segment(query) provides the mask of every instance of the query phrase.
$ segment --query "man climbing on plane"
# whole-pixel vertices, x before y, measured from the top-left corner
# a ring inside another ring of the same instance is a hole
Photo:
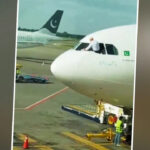
[[[92,49],[94,52],[99,53],[100,53],[100,48],[99,44],[96,40],[95,41],[93,37],[90,37],[89,42],[90,40],[90,44],[88,45],[89,46],[84,49],[85,50],[87,51]]]

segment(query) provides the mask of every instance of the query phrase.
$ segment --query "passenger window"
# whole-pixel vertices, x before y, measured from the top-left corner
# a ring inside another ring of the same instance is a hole
[[[114,45],[110,44],[106,44],[105,46],[106,46],[107,53],[110,55],[118,55],[118,53],[117,49]]]
[[[83,43],[79,44],[76,48],[76,50],[81,50],[85,48],[90,44],[88,43]]]

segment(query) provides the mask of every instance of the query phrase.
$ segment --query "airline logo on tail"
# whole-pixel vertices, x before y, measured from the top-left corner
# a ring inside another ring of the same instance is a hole
[[[49,30],[50,32],[55,33],[57,32],[60,22],[61,18],[62,18],[63,12],[62,10],[57,10],[54,14],[46,23],[42,28],[45,28]]]

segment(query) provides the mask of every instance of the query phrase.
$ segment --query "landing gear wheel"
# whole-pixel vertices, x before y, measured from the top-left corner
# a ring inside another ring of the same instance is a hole
[[[109,142],[113,140],[109,138],[111,137],[107,137],[106,140]]]
[[[115,123],[117,119],[115,115],[113,114],[109,114],[107,118],[107,124],[111,125],[115,125],[113,124]]]
[[[35,83],[39,83],[39,80],[35,79],[32,81]]]
[[[20,82],[24,82],[24,77],[23,76],[19,76],[18,82],[19,81]]]

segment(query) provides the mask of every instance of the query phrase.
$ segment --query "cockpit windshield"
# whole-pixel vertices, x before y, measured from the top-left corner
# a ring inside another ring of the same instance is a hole
[[[118,55],[118,51],[116,47],[114,45],[110,44],[99,43],[99,46],[100,48],[98,52],[100,54],[117,55]],[[75,48],[75,50],[79,51],[83,50],[83,49],[88,47],[89,43],[79,43]],[[92,51],[92,48],[90,48],[89,51]]]
[[[76,47],[75,49],[77,50],[81,50],[87,47],[88,47],[89,43],[79,43]]]

